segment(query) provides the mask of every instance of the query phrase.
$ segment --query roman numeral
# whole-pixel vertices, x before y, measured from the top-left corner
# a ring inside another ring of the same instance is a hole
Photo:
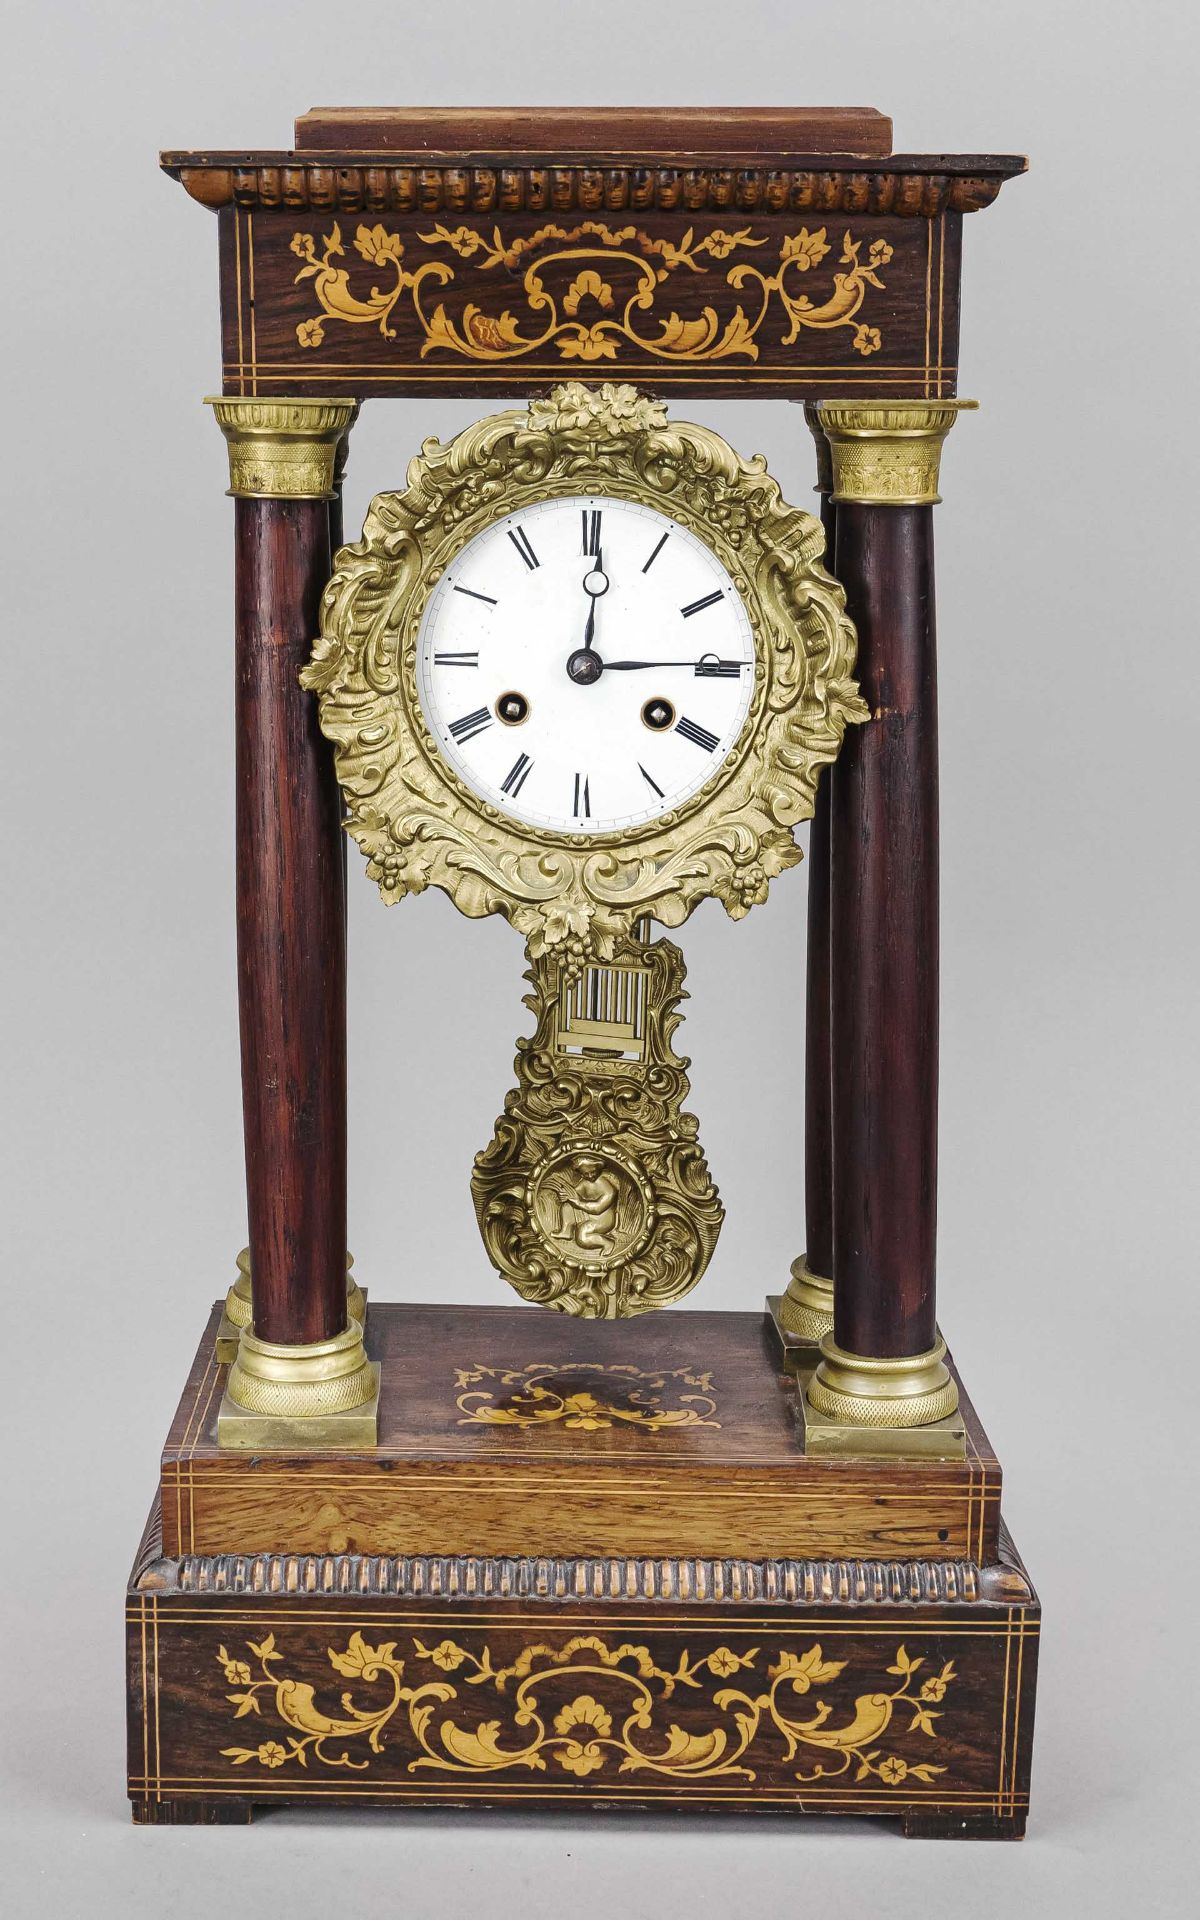
[[[590,790],[588,778],[577,772],[574,777],[574,796],[573,813],[578,818],[590,818]]]
[[[514,797],[519,795],[533,763],[527,754],[521,753],[502,783],[501,791]]]
[[[460,585],[455,585],[452,591],[473,598],[490,605],[496,605],[497,601],[495,598]]]
[[[659,798],[664,797],[664,792],[654,779],[641,763],[638,763],[639,770],[646,782]]]
[[[683,617],[689,617],[721,601],[723,596],[719,590],[711,593],[682,608],[681,610]]]
[[[529,570],[537,569],[540,563],[523,529],[508,530],[508,535]]]
[[[684,715],[679,719],[675,730],[686,739],[710,753],[716,750],[720,737]]]
[[[491,714],[488,708],[482,707],[449,724],[449,731],[456,741],[463,743],[484,730],[491,724]]]
[[[641,570],[644,574],[648,572],[670,536],[667,531],[660,538]]]
[[[601,548],[601,523],[602,515],[600,510],[582,510],[582,524],[583,554],[594,557],[599,555]]]
[[[722,660],[709,655],[697,662],[694,671],[695,677],[739,677],[746,663],[733,660]]]
[[[477,652],[434,652],[433,661],[435,665],[446,666],[457,666],[478,667],[479,656]]]

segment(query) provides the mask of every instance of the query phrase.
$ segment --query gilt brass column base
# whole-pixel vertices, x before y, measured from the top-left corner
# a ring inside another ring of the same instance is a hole
[[[966,1458],[966,1437],[964,1421],[957,1411],[945,1418],[921,1427],[903,1428],[866,1427],[817,1412],[802,1393],[803,1449],[809,1457],[836,1456],[867,1459],[893,1458],[962,1460]]]
[[[217,1363],[231,1366],[236,1359],[239,1340],[243,1328],[251,1325],[252,1315],[250,1253],[248,1247],[241,1250],[236,1258],[237,1278],[227,1293],[215,1343]]]
[[[772,1294],[765,1297],[766,1315],[776,1342],[782,1366],[789,1373],[807,1378],[815,1364],[818,1350],[813,1344],[790,1332],[782,1318],[784,1295]]]
[[[945,1363],[945,1344],[939,1335],[934,1348],[919,1355],[883,1359],[846,1353],[828,1333],[820,1343],[820,1361],[802,1393],[805,1453],[837,1453],[867,1457],[890,1456],[964,1458],[966,1449],[965,1425],[958,1409],[958,1389]]]
[[[232,1366],[237,1358],[239,1340],[242,1330],[252,1324],[251,1273],[249,1248],[243,1248],[236,1258],[238,1277],[227,1293],[215,1342],[216,1357],[219,1364]],[[353,1255],[347,1254],[347,1316],[365,1326],[366,1314],[366,1294],[352,1277]]]
[[[808,1267],[806,1255],[801,1255],[791,1264],[789,1284],[779,1303],[778,1318],[782,1331],[816,1354],[821,1339],[833,1329],[833,1281]]]
[[[302,1346],[276,1344],[259,1339],[250,1327],[243,1329],[218,1416],[217,1438],[220,1448],[301,1451],[332,1448],[372,1450],[377,1440],[380,1368],[365,1357],[362,1325],[352,1317],[343,1331],[327,1340]]]

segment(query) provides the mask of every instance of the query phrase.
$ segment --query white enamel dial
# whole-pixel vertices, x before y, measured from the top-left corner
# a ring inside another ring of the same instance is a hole
[[[417,682],[424,716],[440,751],[470,789],[517,821],[562,833],[605,833],[645,825],[687,801],[720,767],[738,740],[751,702],[756,671],[753,634],[744,604],[725,568],[704,541],[667,516],[636,502],[612,497],[580,495],[539,502],[491,525],[465,546],[436,586],[423,617],[417,648]]]

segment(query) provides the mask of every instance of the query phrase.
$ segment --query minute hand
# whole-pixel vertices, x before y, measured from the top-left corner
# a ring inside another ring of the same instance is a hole
[[[740,673],[743,667],[750,663],[733,660],[728,661],[707,657],[699,660],[630,660],[604,661],[604,671],[630,671],[651,668],[682,667],[691,668],[701,675],[710,674],[714,676],[733,676]]]

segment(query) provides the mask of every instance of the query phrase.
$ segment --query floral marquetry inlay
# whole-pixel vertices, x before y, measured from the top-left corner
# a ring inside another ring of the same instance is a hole
[[[393,1640],[372,1646],[355,1630],[344,1647],[325,1650],[333,1674],[323,1676],[331,1693],[345,1680],[336,1710],[318,1705],[316,1684],[295,1676],[273,1634],[245,1645],[246,1659],[222,1646],[217,1653],[236,1720],[254,1720],[261,1739],[220,1749],[234,1767],[371,1769],[391,1739],[403,1746],[405,1772],[481,1778],[510,1771],[588,1776],[653,1775],[676,1781],[720,1777],[754,1782],[758,1765],[784,1766],[802,1784],[840,1780],[892,1788],[907,1782],[934,1783],[947,1767],[934,1761],[944,1704],[957,1675],[953,1662],[914,1657],[900,1644],[883,1677],[866,1672],[845,1681],[851,1661],[827,1658],[821,1643],[767,1650],[719,1643],[700,1653],[682,1649],[673,1665],[659,1665],[646,1645],[582,1634],[558,1644],[526,1644],[510,1663],[496,1665],[486,1642],[477,1652],[449,1636],[430,1646],[414,1635],[402,1659]],[[468,1689],[487,1696],[483,1718]]]
[[[721,1427],[716,1417],[717,1401],[711,1375],[682,1368],[665,1371],[645,1371],[633,1365],[591,1363],[536,1364],[513,1370],[477,1366],[457,1371],[455,1378],[462,1423],[527,1428],[557,1424],[579,1432],[598,1432],[629,1424],[650,1432],[693,1426]]]
[[[759,357],[758,334],[773,326],[780,346],[792,346],[802,330],[850,329],[853,349],[866,358],[883,347],[882,329],[859,316],[871,288],[880,291],[893,246],[880,237],[865,242],[844,231],[833,272],[826,265],[837,244],[824,225],[769,236],[749,225],[685,231],[679,239],[588,218],[569,226],[550,223],[530,234],[507,237],[502,228],[439,224],[415,236],[422,254],[385,224],[358,224],[352,246],[369,267],[388,272],[390,280],[353,289],[339,222],[320,238],[296,230],[290,248],[302,263],[295,279],[309,282],[319,312],[296,323],[296,338],[303,349],[321,345],[328,325],[367,325],[394,339],[393,314],[402,300],[410,303],[423,337],[421,357],[444,351],[473,361],[510,361],[553,349],[563,361],[615,361],[623,344],[659,360],[697,363]],[[505,274],[520,291],[521,309],[489,313],[470,300],[436,299],[457,280],[456,258],[478,274]],[[668,285],[715,278],[742,297],[723,320],[711,304],[687,316],[670,306]]]

